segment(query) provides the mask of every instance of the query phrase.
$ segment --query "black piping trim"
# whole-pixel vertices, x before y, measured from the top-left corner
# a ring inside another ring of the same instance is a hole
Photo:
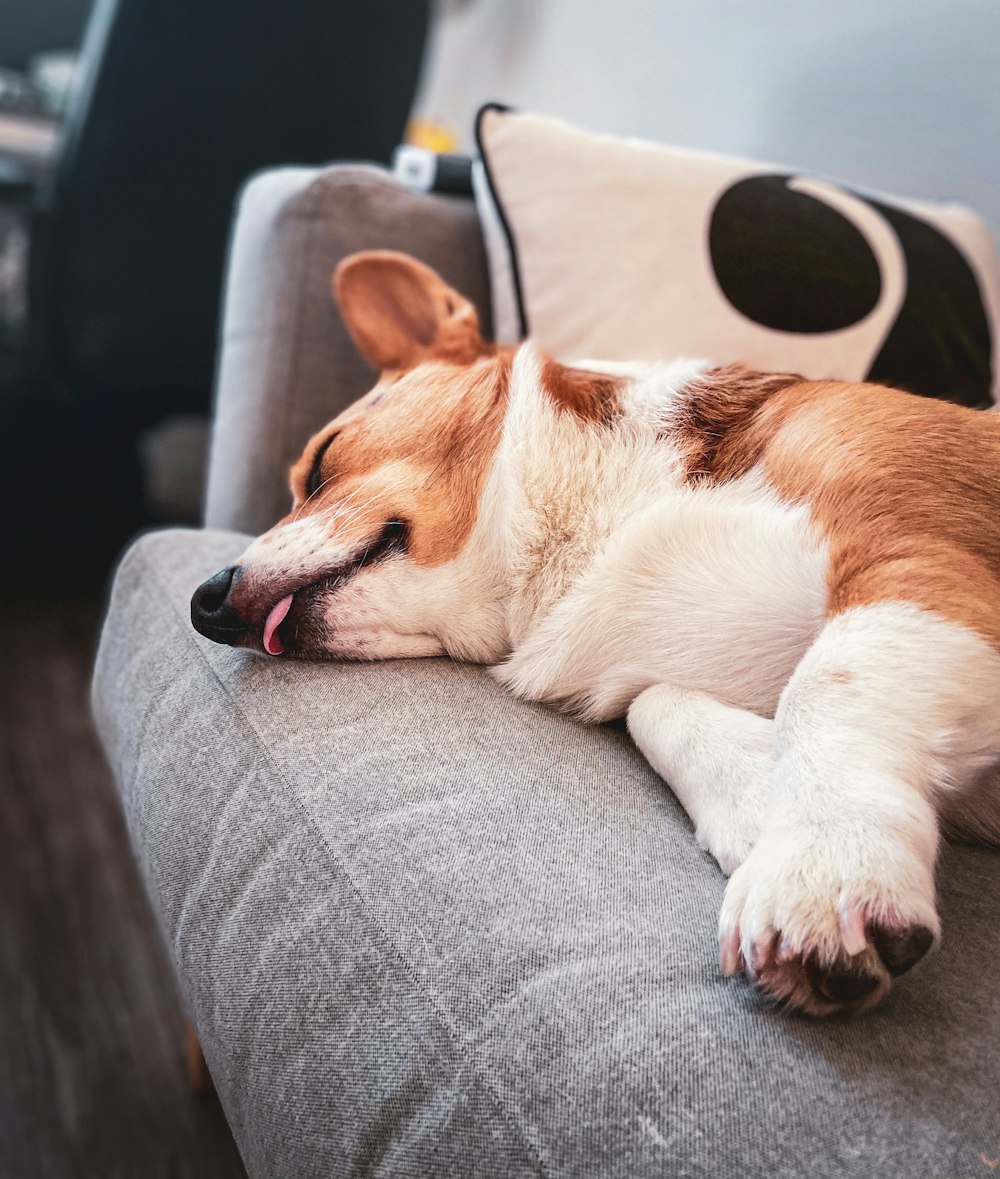
[[[498,216],[508,244],[517,310],[520,336],[523,340],[529,334],[526,310],[523,294],[517,248],[512,230],[496,185],[487,154],[484,149],[482,134],[482,119],[487,112],[494,111],[504,114],[513,112],[513,108],[499,103],[487,103],[480,108],[475,118],[475,138],[479,155],[482,161],[486,178]]]

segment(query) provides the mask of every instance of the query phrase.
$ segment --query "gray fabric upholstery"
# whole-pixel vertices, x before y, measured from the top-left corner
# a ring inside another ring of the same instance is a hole
[[[353,251],[370,248],[402,249],[429,263],[476,304],[485,333],[490,327],[488,274],[477,215],[472,200],[410,192],[381,169],[370,166],[337,166],[324,169],[289,168],[262,173],[245,187],[238,209],[227,278],[206,515],[208,526],[261,533],[289,510],[287,471],[309,436],[370,387],[375,377],[350,340],[333,305],[330,281],[336,262]]]
[[[97,666],[94,710],[120,786],[134,844],[222,1098],[251,1175],[299,1179],[315,1176],[447,1177],[568,1176],[952,1179],[987,1175],[1000,1153],[1000,858],[982,849],[948,849],[940,874],[945,943],[876,1012],[855,1021],[812,1022],[762,1008],[743,983],[718,976],[714,930],[724,880],[696,845],[680,807],[622,735],[514,701],[481,670],[441,660],[317,666],[260,658],[204,642],[188,625],[188,598],[197,583],[238,554],[244,539],[221,533],[165,532],[140,541],[118,572]]]

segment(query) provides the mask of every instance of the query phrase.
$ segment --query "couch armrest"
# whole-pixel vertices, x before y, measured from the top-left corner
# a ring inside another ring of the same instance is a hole
[[[206,506],[206,523],[211,527],[259,533],[288,511],[287,469],[311,434],[372,385],[373,374],[349,338],[332,301],[329,279],[340,258],[362,248],[404,249],[428,263],[474,302],[487,331],[490,324],[488,275],[477,215],[472,200],[411,192],[375,166],[341,165],[321,169],[289,168],[262,173],[247,184],[239,202],[228,268]]]

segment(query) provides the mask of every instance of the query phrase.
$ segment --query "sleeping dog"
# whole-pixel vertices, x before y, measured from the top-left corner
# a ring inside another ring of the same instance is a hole
[[[933,873],[940,832],[1000,843],[1000,417],[871,385],[818,381],[690,361],[638,366],[561,365],[526,344],[506,349],[483,342],[473,306],[417,260],[389,251],[346,258],[335,274],[336,299],[355,342],[382,374],[374,388],[311,439],[291,473],[293,511],[193,595],[193,625],[209,639],[282,657],[364,659],[442,655],[484,663],[516,694],[598,721],[624,716],[636,744],[684,804],[700,842],[730,877],[718,924],[722,973],[744,972],[767,996],[816,1015],[871,1006],[939,940]]]

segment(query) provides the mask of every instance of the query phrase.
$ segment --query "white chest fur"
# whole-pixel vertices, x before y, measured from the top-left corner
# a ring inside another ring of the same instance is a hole
[[[532,352],[525,348],[516,363],[506,429],[484,502],[484,525],[492,519],[503,535],[503,564],[508,574],[508,629],[512,653],[496,674],[520,696],[562,704],[593,721],[617,716],[645,688],[664,681],[702,690],[749,711],[772,715],[782,688],[824,621],[827,553],[805,507],[780,503],[758,471],[723,485],[687,485],[678,449],[669,440],[671,409],[678,391],[694,372],[690,363],[647,371],[628,393],[624,418],[611,429],[585,426],[557,411],[539,390]]]

